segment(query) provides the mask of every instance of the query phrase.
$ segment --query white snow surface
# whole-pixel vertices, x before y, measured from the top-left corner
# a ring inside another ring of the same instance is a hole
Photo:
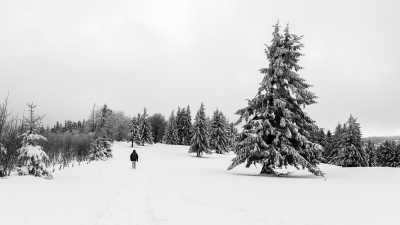
[[[327,174],[326,178],[316,177],[306,171],[298,171],[287,177],[259,175],[260,168],[239,166],[230,171],[226,170],[235,154],[234,153],[206,155],[200,158],[188,153],[189,146],[178,146],[158,144],[141,147],[134,146],[140,157],[136,170],[132,170],[129,158],[132,149],[129,143],[117,142],[113,145],[113,157],[107,161],[98,161],[58,170],[53,173],[54,178],[50,180],[29,176],[21,176],[13,175],[5,179],[0,179],[0,192],[2,196],[0,201],[1,223],[9,225],[18,224],[43,225],[58,224],[79,225],[102,224],[106,225],[119,224],[139,225],[154,224],[171,225],[204,224],[238,224],[267,225],[306,224],[310,225],[337,224],[345,225],[364,224],[398,224],[397,207],[400,201],[400,168],[344,168],[322,164],[321,169]]]

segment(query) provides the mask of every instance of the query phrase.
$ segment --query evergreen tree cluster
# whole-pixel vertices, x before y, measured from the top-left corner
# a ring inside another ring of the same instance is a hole
[[[333,145],[331,151],[330,149],[331,154],[327,157],[330,164],[347,167],[362,167],[367,166],[367,157],[366,153],[365,148],[361,140],[361,136],[360,125],[351,114],[347,122],[342,127],[338,126],[335,132],[335,136]]]
[[[336,126],[333,136],[329,130],[325,136],[326,137],[322,137],[322,133],[314,134],[313,139],[319,139],[321,146],[325,143],[324,150],[324,162],[330,164],[346,167],[400,167],[400,142],[398,145],[393,141],[385,141],[378,145],[374,144],[369,140],[365,143],[362,142],[361,137],[360,125],[351,114],[347,122],[342,125],[340,123]]]
[[[178,145],[191,145],[192,129],[192,120],[191,115],[190,106],[187,106],[187,108],[182,108],[182,110],[179,106],[177,112],[175,116],[175,111],[172,111],[170,116],[166,124],[165,130],[163,138],[163,142],[167,144]]]
[[[61,133],[77,131],[84,132],[84,130],[86,126],[86,122],[83,118],[82,123],[80,120],[76,122],[70,121],[72,120],[67,120],[64,122],[64,126],[60,123],[57,121],[55,125],[50,130],[51,132],[56,133]]]
[[[130,126],[130,130],[128,136],[128,142],[129,140],[132,144],[132,148],[133,147],[133,143],[144,146],[146,143],[149,144],[153,144],[154,142],[153,132],[151,124],[148,117],[147,110],[145,107],[142,116],[140,113],[136,116],[138,117],[133,117]]]
[[[187,109],[178,107],[177,113],[175,116],[175,111],[172,111],[166,123],[163,138],[163,143],[173,145],[189,145],[190,147],[189,153],[195,153],[200,157],[203,153],[212,154],[211,150],[214,150],[218,153],[226,153],[233,149],[236,144],[237,130],[233,123],[229,123],[224,114],[218,110],[215,111],[212,119],[206,116],[203,102],[196,115],[194,124],[192,126],[190,106],[186,108]]]
[[[162,114],[158,113],[156,113],[149,117],[148,121],[149,120],[151,125],[154,141],[154,143],[158,143],[162,142],[166,126],[166,122],[165,118]]]
[[[176,121],[176,117],[174,113],[174,111],[172,111],[167,122],[163,138],[163,143],[171,145],[175,145],[178,144],[179,140],[177,129]]]
[[[396,145],[397,144],[393,141],[384,141],[375,151],[376,165],[382,167],[399,167],[400,165],[400,142]]]

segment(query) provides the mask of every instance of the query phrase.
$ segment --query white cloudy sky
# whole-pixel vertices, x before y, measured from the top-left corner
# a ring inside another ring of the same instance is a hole
[[[4,99],[8,91],[14,112],[21,114],[27,102],[35,102],[43,115],[47,114],[44,123],[52,126],[57,121],[87,119],[94,102],[98,105],[107,103],[111,108],[124,111],[129,115],[135,115],[147,106],[149,114],[162,113],[167,117],[174,108],[191,105],[193,115],[203,101],[209,116],[218,106],[232,121],[237,119],[233,112],[247,105],[245,99],[253,98],[263,77],[258,70],[269,65],[264,52],[264,44],[269,44],[272,38],[272,26],[279,19],[282,26],[289,22],[292,33],[302,35],[305,46],[300,63],[305,69],[298,73],[314,86],[311,90],[319,96],[318,103],[305,109],[321,128],[333,129],[339,121],[344,123],[352,113],[359,120],[364,136],[379,135],[400,135],[399,77],[400,1],[395,0],[363,1],[265,1],[148,1],[94,1],[84,0],[58,1],[2,0],[0,6],[0,100]]]

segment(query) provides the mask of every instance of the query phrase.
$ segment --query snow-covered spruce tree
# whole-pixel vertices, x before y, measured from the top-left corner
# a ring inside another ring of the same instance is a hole
[[[144,112],[142,116],[141,117],[139,126],[140,142],[140,143],[143,147],[145,143],[149,144],[153,144],[153,138],[151,125],[147,118],[147,112],[146,108],[144,108]]]
[[[326,146],[325,146],[323,154],[324,162],[326,163],[330,160],[328,159],[329,157],[332,149],[333,141],[333,136],[330,130],[328,130],[326,136]]]
[[[112,157],[112,149],[111,149],[113,141],[110,137],[109,119],[112,113],[112,110],[108,108],[109,107],[105,104],[100,110],[100,114],[99,118],[92,119],[96,123],[91,125],[95,128],[95,141],[91,145],[89,152],[89,160],[91,161],[106,160]]]
[[[261,173],[281,175],[273,170],[288,165],[295,166],[297,169],[306,168],[315,175],[320,176],[325,175],[317,166],[320,162],[322,151],[321,146],[308,140],[306,137],[310,131],[315,131],[317,127],[314,122],[301,108],[314,103],[315,95],[307,89],[311,86],[306,83],[304,79],[297,74],[298,70],[303,69],[297,64],[301,55],[299,51],[304,45],[300,42],[301,37],[289,33],[289,27],[287,26],[282,36],[279,32],[279,24],[277,23],[274,28],[272,44],[265,50],[269,63],[269,67],[260,70],[264,77],[258,92],[254,98],[248,101],[248,106],[235,113],[241,116],[236,124],[246,121],[243,130],[238,138],[238,143],[235,150],[236,156],[228,169],[232,169],[242,163],[246,162],[246,168],[252,164],[261,163],[262,167]]]
[[[209,149],[209,145],[208,138],[209,134],[207,130],[208,125],[206,120],[204,104],[202,103],[201,102],[201,106],[196,115],[194,124],[193,125],[193,135],[191,141],[191,145],[189,149],[189,153],[196,153],[198,158],[202,156],[203,152],[207,154],[212,154],[211,150]]]
[[[175,122],[177,131],[178,139],[178,145],[183,145],[184,131],[184,123],[185,111],[184,107],[181,111],[180,107],[178,107],[177,114],[176,113],[176,118]]]
[[[364,147],[366,152],[367,166],[370,167],[376,167],[377,165],[377,161],[376,150],[377,152],[375,145],[369,140],[368,142],[364,144]]]
[[[167,122],[167,126],[166,126],[164,135],[163,139],[163,143],[171,145],[176,145],[178,142],[178,138],[176,126],[176,121],[175,123],[176,118],[173,110]]]
[[[23,117],[23,122],[22,122],[27,129],[27,131],[21,135],[22,137],[22,147],[17,150],[18,154],[18,159],[22,165],[22,166],[17,169],[19,175],[28,175],[28,174],[40,177],[52,178],[51,172],[46,169],[45,161],[49,159],[48,155],[44,152],[42,148],[39,144],[39,141],[47,141],[47,139],[38,133],[38,129],[44,116],[40,116],[34,113],[37,106],[32,103],[27,105],[29,109],[29,117]]]
[[[212,127],[211,118],[208,116],[207,115],[205,120],[206,122],[206,130],[208,135],[207,138],[207,142],[210,143],[210,135],[212,132]]]
[[[221,112],[217,109],[214,113],[211,122],[211,126],[212,128],[210,136],[210,148],[214,150],[218,153],[220,154],[229,152],[229,141],[227,128],[228,128],[227,122],[225,117],[222,112]]]
[[[229,151],[233,151],[235,149],[237,142],[236,140],[238,136],[238,132],[236,128],[235,127],[234,123],[229,123],[228,121],[228,136],[229,140],[228,149]]]
[[[399,167],[400,165],[400,149],[397,147],[395,142],[385,141],[378,147],[377,152],[377,162],[378,166],[383,167]]]
[[[344,140],[343,136],[346,129],[346,124],[345,124],[342,126],[339,122],[335,129],[334,135],[332,136],[330,145],[324,150],[324,162],[329,163],[332,159],[333,157],[337,155],[340,148],[343,144],[343,140]]]
[[[191,143],[191,139],[192,135],[191,130],[192,132],[192,121],[191,117],[190,106],[188,105],[186,109],[183,121],[183,137],[182,141],[183,145],[190,145]]]
[[[333,152],[335,153],[329,163],[339,166],[348,167],[363,167],[367,166],[367,160],[365,150],[362,143],[361,138],[360,124],[356,122],[356,117],[355,119],[351,114],[348,121],[345,125],[345,129],[337,143]]]
[[[128,135],[128,140],[132,143],[131,146],[132,148],[134,143],[135,143],[139,145],[140,143],[139,123],[139,122],[137,117],[133,117],[131,123],[130,127],[130,131]]]
[[[165,131],[166,123],[165,117],[161,114],[160,113],[156,113],[151,116],[148,117],[148,121],[150,122],[152,129],[152,134],[154,139],[154,143],[158,143],[162,142],[162,139]]]

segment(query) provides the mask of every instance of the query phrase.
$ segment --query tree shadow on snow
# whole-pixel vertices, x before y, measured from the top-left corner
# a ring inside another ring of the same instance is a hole
[[[188,155],[191,157],[196,158],[200,158],[198,159],[202,158],[207,159],[211,157],[207,156],[202,156],[200,157],[192,155]]]
[[[273,174],[251,174],[235,173],[231,173],[231,175],[242,176],[257,177],[264,178],[268,178],[287,179],[326,179],[323,177],[319,177],[312,174],[296,174],[294,173],[289,175],[277,176]]]

